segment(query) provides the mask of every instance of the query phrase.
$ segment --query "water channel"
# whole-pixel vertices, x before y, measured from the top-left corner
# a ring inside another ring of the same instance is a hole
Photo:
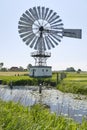
[[[39,102],[47,105],[50,107],[50,111],[52,112],[56,112],[58,115],[62,115],[67,116],[71,118],[72,118],[78,122],[80,122],[81,124],[83,117],[86,119],[87,119],[87,96],[84,96],[75,94],[71,94],[63,93],[55,89],[49,88],[50,89],[44,88],[43,89],[41,94],[39,94],[38,87],[32,86],[25,86],[25,87],[23,86],[19,87],[17,86],[11,90],[11,89],[8,88],[8,86],[2,86],[1,84],[0,89],[0,97],[2,100],[9,101],[19,102],[24,105],[26,106],[30,106],[34,104]]]

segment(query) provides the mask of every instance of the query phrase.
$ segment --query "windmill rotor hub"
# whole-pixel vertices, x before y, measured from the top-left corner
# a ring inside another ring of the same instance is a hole
[[[40,32],[44,31],[44,29],[42,25],[40,28],[39,26],[39,31],[42,31]]]
[[[50,22],[49,24],[46,20],[42,19],[37,19],[39,20],[35,20],[32,26],[32,30],[35,35],[35,36],[40,37],[40,34],[42,31],[43,35],[42,33],[43,38],[46,36],[48,36],[48,33],[44,30],[48,29],[52,29],[51,28]]]

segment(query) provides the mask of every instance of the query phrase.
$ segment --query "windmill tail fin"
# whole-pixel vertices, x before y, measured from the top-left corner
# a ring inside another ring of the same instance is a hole
[[[64,29],[63,32],[63,36],[68,37],[75,38],[82,39],[82,30],[80,29]]]

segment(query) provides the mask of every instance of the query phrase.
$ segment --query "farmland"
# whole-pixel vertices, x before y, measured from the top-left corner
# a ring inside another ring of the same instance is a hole
[[[59,80],[58,78],[58,84],[57,81],[57,73],[53,73],[52,77],[51,78],[41,79],[42,81],[48,83],[46,84],[50,84],[56,86],[56,88],[64,92],[73,93],[83,94],[87,95],[87,73],[85,72],[79,72],[81,73],[74,72],[70,72],[66,73],[65,71],[66,76],[63,80]],[[6,84],[9,85],[10,81],[12,81],[14,86],[17,85],[38,85],[38,80],[37,78],[33,78],[29,77],[28,72],[0,72],[0,79],[2,84]],[[58,72],[59,75],[62,72]]]
[[[0,72],[0,76],[16,76],[21,75],[19,76],[24,75],[26,75],[30,72],[25,71],[27,72],[24,71],[24,72],[15,71],[17,72],[13,71],[10,71],[6,72]]]
[[[79,73],[79,74],[75,72],[73,73],[67,73],[66,76],[67,74],[66,79],[65,77],[62,81],[61,80],[57,86],[58,89],[64,92],[76,93],[81,94],[87,94],[87,73],[85,72]]]

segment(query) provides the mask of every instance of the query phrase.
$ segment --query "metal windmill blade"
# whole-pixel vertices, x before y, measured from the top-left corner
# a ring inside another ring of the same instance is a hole
[[[59,15],[57,15],[57,13],[52,10],[51,10],[48,8],[38,6],[36,7],[30,8],[30,9],[25,11],[20,18],[18,25],[18,31],[20,35],[20,36],[24,42],[32,48],[36,49],[34,50],[39,50],[40,52],[39,47],[40,49],[42,45],[43,52],[44,51],[48,49],[54,48],[61,40],[61,39],[63,36],[68,37],[77,38],[81,38],[81,29],[64,29],[63,26],[62,20],[61,20]],[[39,43],[40,41],[40,45]]]
[[[62,21],[57,13],[52,10],[51,10],[48,8],[37,6],[39,7],[35,7],[28,9],[30,10],[26,10],[20,18],[18,25],[18,31],[20,35],[20,36],[24,42],[32,48],[36,49],[34,50],[38,50],[42,48],[43,51],[47,50],[45,49],[50,49],[55,47],[55,46],[59,44],[57,43],[61,41],[63,29],[63,25]],[[57,37],[58,34],[61,37]],[[42,46],[40,47],[38,46]],[[55,33],[56,32],[58,33]],[[43,40],[40,40],[41,39]],[[40,44],[39,43],[40,41]]]

